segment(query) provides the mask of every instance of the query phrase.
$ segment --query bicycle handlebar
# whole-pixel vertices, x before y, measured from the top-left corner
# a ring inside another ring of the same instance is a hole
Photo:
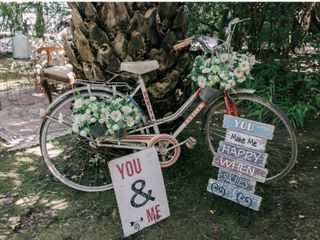
[[[173,48],[175,51],[176,51],[183,48],[188,46],[192,44],[193,40],[192,38],[190,39],[186,39],[179,43],[174,45]]]
[[[188,46],[195,42],[197,42],[201,44],[205,51],[210,52],[211,52],[220,46],[219,44],[215,49],[212,50],[211,51],[209,46],[197,36],[195,36],[184,40],[179,43],[174,45],[173,48],[176,51],[183,48]],[[227,38],[221,45],[228,47],[230,47],[231,40],[233,32],[235,28],[235,26],[234,25],[239,23],[245,21],[249,20],[251,18],[246,18],[241,20],[237,17],[236,17],[228,23],[227,30]]]

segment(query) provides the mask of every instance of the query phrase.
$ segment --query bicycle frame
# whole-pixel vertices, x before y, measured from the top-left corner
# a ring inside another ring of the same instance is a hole
[[[152,105],[150,101],[149,95],[147,91],[143,80],[141,76],[139,76],[139,82],[138,86],[134,89],[130,95],[130,97],[134,97],[137,92],[141,90],[147,109],[151,123],[143,127],[129,131],[129,135],[130,134],[153,128],[156,134],[160,134],[159,125],[176,120],[178,118],[186,111],[197,98],[201,92],[201,88],[198,88],[193,94],[176,112],[169,116],[160,119],[156,119],[154,114]],[[177,137],[189,124],[200,112],[206,105],[206,102],[201,100],[201,102],[179,127],[178,127],[172,135],[173,137]]]

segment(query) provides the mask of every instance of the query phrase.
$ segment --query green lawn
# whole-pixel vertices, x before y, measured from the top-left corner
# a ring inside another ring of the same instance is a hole
[[[289,175],[274,184],[268,185],[258,184],[257,189],[257,194],[263,197],[260,211],[256,212],[251,210],[247,211],[241,207],[226,200],[221,199],[206,191],[208,179],[217,177],[217,169],[211,166],[211,156],[204,145],[202,134],[198,131],[199,125],[195,122],[183,136],[194,136],[198,141],[198,145],[191,151],[183,147],[181,156],[177,163],[168,169],[163,169],[163,173],[167,192],[171,216],[160,223],[147,228],[126,239],[257,239],[261,240],[266,239],[320,239],[320,179],[319,175],[320,163],[320,127],[314,122],[309,124],[310,127],[299,132],[299,155],[297,165]],[[123,235],[114,192],[90,193],[77,192],[57,182],[50,174],[38,153],[38,148],[34,148],[23,151],[9,152],[4,142],[0,142],[0,239],[123,239]],[[240,226],[237,221],[239,212],[248,213],[251,224],[246,228]],[[217,214],[217,207],[223,211],[221,216]]]

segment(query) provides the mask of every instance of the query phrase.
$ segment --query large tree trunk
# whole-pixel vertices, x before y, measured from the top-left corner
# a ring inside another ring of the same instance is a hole
[[[142,2],[136,3],[132,2],[126,3],[121,2],[117,3],[108,2],[100,3],[94,3],[87,2],[83,3],[69,3],[72,10],[71,28],[73,35],[73,42],[65,44],[66,52],[73,66],[78,77],[95,81],[108,79],[109,75],[109,71],[114,72],[118,71],[121,62],[128,61],[151,60],[158,60],[161,69],[143,76],[154,105],[156,114],[159,118],[170,111],[176,110],[186,99],[187,93],[190,88],[190,82],[182,81],[188,73],[190,58],[187,51],[177,52],[173,51],[172,46],[179,40],[185,38],[188,21],[188,9],[182,4],[176,3],[152,3]]]

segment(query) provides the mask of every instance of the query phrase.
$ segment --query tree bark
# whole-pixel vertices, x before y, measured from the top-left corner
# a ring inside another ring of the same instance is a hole
[[[175,111],[181,104],[188,94],[180,94],[179,101],[176,101],[176,92],[185,92],[190,86],[190,82],[185,82],[181,81],[187,76],[190,59],[189,54],[184,50],[178,52],[174,52],[172,47],[177,41],[185,38],[188,22],[188,9],[182,4],[176,3],[118,2],[105,2],[103,3],[87,2],[81,3],[68,3],[72,10],[71,27],[73,40],[65,45],[66,53],[78,76],[93,81],[109,80],[110,72],[117,72],[121,62],[126,61],[159,60],[160,70],[143,75],[143,78],[147,85],[148,91],[155,107],[155,112],[158,117],[165,115],[169,111]]]

